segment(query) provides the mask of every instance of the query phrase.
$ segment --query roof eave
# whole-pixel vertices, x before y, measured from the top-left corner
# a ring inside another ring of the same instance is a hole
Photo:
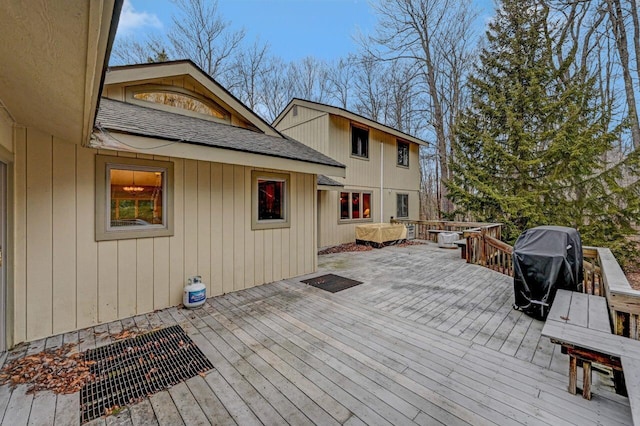
[[[392,135],[404,141],[415,143],[422,146],[431,146],[428,142],[415,137],[383,124],[367,118],[342,108],[298,98],[293,98],[273,122],[271,126],[276,127],[280,122],[284,118],[294,105],[298,105],[303,107],[318,110],[336,116],[342,117],[349,120]]]
[[[311,174],[321,174],[346,178],[345,166],[330,165],[274,156],[209,146],[200,144],[180,142],[170,143],[163,139],[128,134],[109,129],[109,133],[94,132],[93,147],[118,151],[125,151],[179,158],[255,167],[277,170],[283,170]]]

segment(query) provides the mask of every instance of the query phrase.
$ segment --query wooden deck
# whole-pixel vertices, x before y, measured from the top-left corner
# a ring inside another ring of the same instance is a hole
[[[542,324],[511,309],[511,278],[463,262],[457,252],[427,245],[320,256],[320,274],[330,272],[365,282],[360,285],[334,295],[298,282],[306,277],[274,283],[212,299],[200,310],[170,309],[32,343],[9,353],[11,358],[68,342],[79,342],[79,350],[110,343],[110,335],[132,326],[145,329],[180,323],[216,367],[204,377],[197,376],[110,417],[99,419],[89,424],[177,425],[184,424],[319,424],[374,425],[439,424],[623,425],[632,423],[628,400],[595,385],[592,401],[568,394],[566,359],[553,353],[553,346],[539,337]],[[79,394],[58,396],[45,392],[27,396],[22,386],[13,390],[0,386],[0,413],[3,424],[79,424]]]

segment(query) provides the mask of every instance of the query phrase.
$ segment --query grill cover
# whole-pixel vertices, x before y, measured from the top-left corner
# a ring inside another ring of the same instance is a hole
[[[576,229],[558,226],[541,226],[524,231],[518,238],[514,246],[513,255],[515,307],[522,310],[526,313],[540,319],[545,319],[558,288],[581,292],[583,280],[583,254],[580,236]]]

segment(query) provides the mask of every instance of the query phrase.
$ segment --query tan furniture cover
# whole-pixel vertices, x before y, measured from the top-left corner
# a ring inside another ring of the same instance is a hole
[[[406,227],[402,224],[376,223],[370,224],[359,225],[355,227],[356,240],[359,240],[381,244],[386,242],[406,239],[407,233]]]

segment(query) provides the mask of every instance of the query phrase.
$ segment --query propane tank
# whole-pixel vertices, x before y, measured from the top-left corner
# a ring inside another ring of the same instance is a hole
[[[201,276],[193,276],[188,279],[187,284],[184,288],[183,299],[183,305],[187,308],[196,308],[201,306],[205,303],[206,297],[206,286],[202,282]]]

